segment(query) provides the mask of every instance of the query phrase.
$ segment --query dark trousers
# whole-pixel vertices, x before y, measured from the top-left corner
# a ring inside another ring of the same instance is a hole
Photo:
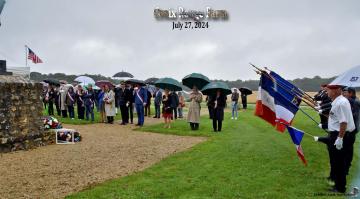
[[[247,109],[247,102],[245,101],[246,102],[242,102],[243,108],[243,109]]]
[[[114,122],[114,117],[112,116],[107,116],[107,121],[110,125],[111,124]]]
[[[78,119],[84,119],[85,110],[85,106],[84,108],[83,106],[78,104],[77,107]]]
[[[72,118],[74,118],[74,106],[68,106],[69,117]]]
[[[57,114],[59,116],[61,116],[61,111],[59,103],[55,103]]]
[[[54,115],[54,113],[53,102],[49,101],[48,106],[48,114],[50,115]]]
[[[222,108],[217,108],[213,109],[213,127],[214,131],[221,131],[222,127],[223,116],[224,114],[224,109]]]
[[[177,108],[172,108],[173,114],[172,119],[175,118],[173,119],[177,119]]]
[[[133,113],[134,107],[132,103],[130,103],[129,108],[129,113],[131,125],[133,122]]]
[[[346,166],[345,171],[346,175],[348,175],[350,167],[351,167],[352,160],[353,158],[354,146],[353,148],[356,138],[356,131],[349,133],[348,136],[348,145],[347,149],[348,149],[345,155],[346,155],[345,160],[346,158]]]
[[[160,105],[156,105],[155,103],[155,116],[156,118],[160,118]]]
[[[320,114],[320,118],[322,126],[323,129],[327,129],[328,127],[328,117],[324,116],[326,115]]]
[[[334,160],[333,153],[332,155],[330,148],[331,148],[330,144],[331,146],[330,139],[330,135],[323,137],[319,137],[318,141],[323,143],[326,144],[328,153],[329,155],[330,168],[329,179],[333,181],[335,181],[335,175],[334,168],[331,166],[334,164]]]
[[[143,126],[144,122],[144,108],[143,104],[135,104],[136,109],[138,118],[138,125]]]
[[[91,121],[94,121],[94,109],[92,105],[86,105],[85,109],[86,111],[86,120],[89,120],[90,115],[91,117]]]
[[[150,108],[151,110],[150,105],[150,104],[147,104],[145,107],[145,116],[150,116],[151,115]]]
[[[129,111],[127,105],[126,107],[126,103],[125,105],[120,105],[120,109],[122,118],[122,124],[129,123]]]
[[[199,128],[199,123],[192,123],[190,122],[191,131],[192,130],[198,130]]]
[[[61,110],[62,116],[63,118],[67,118],[67,110]]]
[[[209,106],[208,107],[209,115],[209,119],[213,119],[213,107]]]
[[[348,150],[349,143],[348,142],[348,136],[346,135],[344,136],[343,141],[343,148],[340,150],[336,149],[336,147],[334,144],[337,138],[338,134],[338,132],[331,132],[330,135],[330,141],[329,148],[331,155],[333,159],[331,162],[331,166],[334,172],[334,174],[335,188],[340,192],[345,192],[346,190],[346,161],[346,154]],[[346,134],[348,133],[347,131]]]

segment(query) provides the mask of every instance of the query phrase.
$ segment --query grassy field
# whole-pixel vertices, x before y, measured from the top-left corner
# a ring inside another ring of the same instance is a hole
[[[183,119],[175,122],[172,129],[163,129],[161,124],[142,128],[138,131],[143,131],[190,136],[208,136],[208,141],[198,145],[187,151],[173,155],[143,171],[126,177],[109,181],[70,196],[67,198],[196,198],[330,198],[337,198],[327,192],[328,186],[325,179],[328,175],[329,170],[327,153],[325,145],[314,142],[312,137],[305,136],[303,140],[302,145],[308,164],[307,168],[303,165],[296,155],[295,147],[292,143],[288,133],[279,133],[266,123],[253,115],[253,111],[240,112],[239,120],[230,120],[230,114],[226,113],[223,132],[219,133],[212,132],[211,121],[205,117],[201,118],[200,130],[196,132],[190,131],[187,123]],[[302,113],[298,113],[295,121],[294,126],[314,135],[324,135],[323,131],[319,129],[308,119]],[[354,175],[356,166],[355,164],[348,179],[350,185],[350,178]],[[358,162],[358,153],[356,149],[354,162]],[[316,117],[315,112],[307,111],[312,115]]]

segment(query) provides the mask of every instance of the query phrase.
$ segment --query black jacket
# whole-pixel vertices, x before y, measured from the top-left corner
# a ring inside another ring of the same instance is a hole
[[[118,101],[119,105],[125,105],[129,102],[131,101],[132,95],[131,91],[128,89],[124,88],[124,90],[120,88],[119,87],[118,94]]]
[[[225,108],[226,104],[227,97],[224,95],[220,95],[219,97],[215,96],[210,97],[211,101],[209,101],[209,105],[213,108],[215,108],[215,101],[217,101],[217,108],[223,108],[221,109]]]

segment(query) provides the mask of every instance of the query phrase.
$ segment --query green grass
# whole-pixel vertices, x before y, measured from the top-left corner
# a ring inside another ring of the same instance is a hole
[[[203,198],[329,198],[328,187],[325,179],[329,173],[328,157],[325,145],[314,142],[313,138],[305,135],[302,144],[308,166],[304,166],[297,156],[295,148],[288,133],[279,133],[262,120],[252,115],[254,111],[250,110],[246,112],[240,112],[239,120],[230,120],[230,114],[227,112],[222,133],[213,133],[210,120],[205,117],[201,118],[200,130],[196,132],[190,130],[186,121],[177,120],[172,129],[163,129],[161,124],[145,127],[138,130],[169,134],[192,136],[207,136],[208,140],[195,146],[191,149],[171,156],[143,171],[129,176],[109,181],[67,197],[70,198]],[[309,119],[299,112],[294,123],[294,126],[314,135],[324,135],[321,129],[317,128]],[[354,163],[358,162],[358,153],[355,149]],[[356,164],[351,169],[351,176],[355,173]],[[308,110],[310,114],[317,118],[317,114]],[[348,186],[350,183],[350,177],[348,177]]]

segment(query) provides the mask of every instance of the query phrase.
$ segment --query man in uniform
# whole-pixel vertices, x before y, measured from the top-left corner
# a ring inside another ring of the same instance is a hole
[[[346,189],[346,155],[349,149],[349,134],[355,130],[355,126],[352,113],[350,104],[348,100],[342,95],[342,87],[339,85],[328,85],[327,88],[328,94],[332,101],[332,107],[329,114],[328,128],[330,135],[330,148],[329,148],[333,161],[330,162],[331,166],[334,170],[335,186],[330,191],[335,192],[345,193]]]
[[[350,87],[347,87],[343,89],[343,95],[348,99],[351,106],[351,108],[355,125],[355,129],[353,132],[349,133],[349,149],[347,154],[346,155],[346,174],[348,174],[351,164],[353,157],[353,150],[354,150],[353,146],[356,139],[356,133],[358,132],[359,128],[359,123],[360,105],[360,101],[356,96],[356,92],[354,88]]]

